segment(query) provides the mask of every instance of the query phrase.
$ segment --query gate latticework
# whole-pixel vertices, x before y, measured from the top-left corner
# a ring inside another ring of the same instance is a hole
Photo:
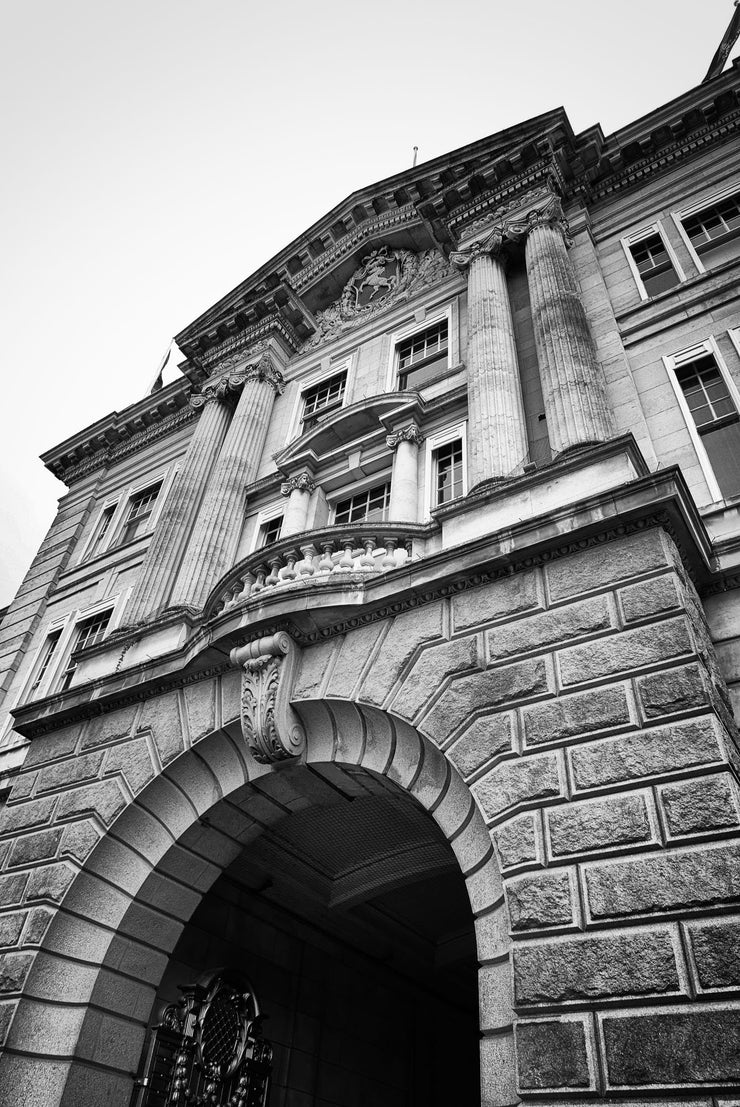
[[[262,1036],[260,1011],[254,992],[248,982],[231,974],[213,974],[206,982],[183,987],[181,1001],[166,1008],[160,1023],[153,1029],[148,1046],[143,1075],[137,1082],[132,1107],[267,1107],[272,1063],[272,1047]]]

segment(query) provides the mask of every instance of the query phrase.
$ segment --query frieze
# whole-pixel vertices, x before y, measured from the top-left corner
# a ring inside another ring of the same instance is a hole
[[[402,249],[393,250],[384,246],[363,258],[362,263],[346,284],[339,300],[316,315],[317,330],[306,342],[303,349],[309,350],[367,321],[425,287],[432,285],[455,275],[455,271],[437,250],[429,250],[418,254]]]
[[[447,228],[456,241],[469,237],[477,229],[489,223],[494,223],[506,216],[509,212],[525,208],[535,202],[546,192],[554,195],[563,194],[566,184],[554,159],[548,158],[531,167],[527,172],[503,182],[495,191],[489,191],[476,198],[475,202],[457,211],[446,219]]]
[[[264,339],[265,348],[271,335],[278,334],[284,338],[287,345],[296,351],[300,346],[301,341],[293,327],[281,316],[273,313],[246,329],[240,334],[227,339],[218,345],[200,355],[199,360],[204,370],[210,375],[224,368],[237,364],[244,358],[249,357],[249,351]]]

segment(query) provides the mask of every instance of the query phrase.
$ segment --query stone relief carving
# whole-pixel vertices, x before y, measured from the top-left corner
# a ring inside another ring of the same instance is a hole
[[[422,445],[424,437],[418,426],[413,424],[403,428],[398,431],[386,436],[386,444],[390,450],[395,449],[399,442],[405,441],[411,442],[418,447]]]
[[[273,763],[299,756],[305,747],[306,737],[304,729],[290,703],[290,694],[298,660],[298,648],[292,638],[284,630],[230,651],[230,659],[233,665],[242,668],[241,713],[242,732],[249,749],[256,761],[264,764]]]
[[[453,271],[444,257],[436,250],[425,251],[418,255],[408,250],[393,250],[385,246],[368,254],[345,286],[340,299],[324,310],[317,313],[317,330],[305,343],[303,349],[311,349],[378,314],[417,291],[453,275]]]
[[[190,405],[196,410],[200,409],[210,402],[226,402],[233,396],[239,393],[246,382],[253,380],[268,382],[277,394],[282,394],[285,385],[282,373],[274,364],[269,352],[264,352],[257,363],[248,364],[235,373],[226,373],[211,381],[198,393],[190,397]]]
[[[290,477],[280,485],[281,495],[288,497],[295,489],[311,494],[317,486],[316,482],[308,472],[304,472],[296,476]]]

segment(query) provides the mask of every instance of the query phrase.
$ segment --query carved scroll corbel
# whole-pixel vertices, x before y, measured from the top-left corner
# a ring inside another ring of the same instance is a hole
[[[264,764],[273,763],[299,756],[305,747],[306,734],[290,702],[290,696],[298,659],[298,648],[287,633],[280,632],[232,650],[230,656],[231,663],[243,669],[241,699],[241,713],[242,733],[255,760]]]

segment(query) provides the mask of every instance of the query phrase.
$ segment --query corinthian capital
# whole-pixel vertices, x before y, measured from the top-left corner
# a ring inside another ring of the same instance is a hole
[[[190,405],[198,411],[209,402],[228,402],[238,395],[248,381],[263,381],[269,384],[277,394],[281,394],[285,387],[283,375],[273,362],[270,354],[266,351],[257,363],[248,365],[233,373],[227,373],[209,383],[197,394],[190,398]]]
[[[304,472],[296,476],[290,477],[281,484],[281,495],[288,497],[294,490],[298,490],[311,494],[317,486],[316,482],[308,472]]]
[[[268,383],[272,386],[276,394],[282,394],[285,388],[285,384],[283,374],[275,365],[269,352],[265,352],[257,364],[248,366],[244,372],[244,380],[256,380]]]
[[[496,258],[504,261],[503,247],[505,235],[505,230],[503,224],[497,224],[489,228],[485,237],[461,250],[455,251],[450,254],[450,263],[459,269],[464,270],[475,260],[480,257],[487,256]]]
[[[411,442],[419,448],[424,441],[424,437],[418,426],[414,424],[409,425],[387,436],[386,441],[388,448],[392,450],[396,448],[399,442],[404,441]]]

